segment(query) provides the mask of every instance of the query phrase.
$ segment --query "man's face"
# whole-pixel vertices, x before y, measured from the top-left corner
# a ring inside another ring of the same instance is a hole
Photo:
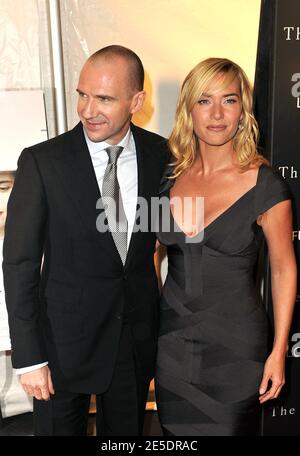
[[[96,142],[105,141],[111,144],[117,144],[125,135],[129,127],[132,115],[134,113],[141,109],[145,94],[143,91],[138,92],[133,90],[130,84],[128,73],[130,70],[126,61],[122,58],[118,57],[114,57],[109,61],[105,59],[101,59],[95,62],[88,61],[84,66],[81,72],[77,89],[79,96],[77,110],[80,119],[90,140]]]
[[[0,236],[2,232],[3,232],[6,219],[7,211],[7,204],[14,182],[14,175],[13,173],[5,172],[0,172]]]

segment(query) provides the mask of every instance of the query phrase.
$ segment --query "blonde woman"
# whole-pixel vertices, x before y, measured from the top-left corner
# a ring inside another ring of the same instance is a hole
[[[167,173],[161,195],[168,198],[171,230],[160,228],[158,235],[160,242],[168,247],[168,275],[162,292],[156,383],[156,392],[160,421],[166,435],[255,435],[258,429],[260,404],[278,396],[284,383],[285,359],[296,291],[296,266],[291,238],[292,216],[290,197],[285,184],[257,151],[258,128],[252,112],[252,94],[246,75],[240,67],[228,59],[211,58],[199,63],[186,77],[179,97],[174,128],[169,141],[174,161]],[[268,323],[266,314],[254,282],[254,269],[260,244],[264,237],[267,243],[270,259],[275,329],[275,335],[271,353],[267,352]]]

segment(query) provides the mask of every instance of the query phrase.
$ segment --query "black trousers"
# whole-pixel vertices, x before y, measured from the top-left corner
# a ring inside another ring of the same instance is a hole
[[[108,389],[102,394],[96,395],[96,406],[97,410],[96,419],[97,435],[106,436],[133,436],[142,434],[146,401],[149,385],[149,381],[142,379],[138,372],[135,360],[129,324],[124,323],[122,330],[118,355],[112,380]],[[36,436],[55,435],[86,435],[90,400],[90,394],[80,394],[55,390],[55,395],[48,401],[42,401],[34,400],[34,432]]]

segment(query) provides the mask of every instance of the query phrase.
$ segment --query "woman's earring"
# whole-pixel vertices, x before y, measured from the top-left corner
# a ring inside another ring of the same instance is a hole
[[[244,128],[244,124],[243,126],[242,121],[241,119],[238,124],[238,129],[241,130]]]

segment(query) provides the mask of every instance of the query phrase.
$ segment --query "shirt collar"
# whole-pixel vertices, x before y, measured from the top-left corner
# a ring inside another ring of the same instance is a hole
[[[91,157],[93,157],[97,152],[97,154],[111,145],[104,141],[98,142],[91,141],[83,127],[83,131]],[[132,149],[131,144],[132,146],[132,138],[131,129],[129,128],[126,134],[121,141],[117,144],[115,145],[120,146],[121,146],[125,149]]]

